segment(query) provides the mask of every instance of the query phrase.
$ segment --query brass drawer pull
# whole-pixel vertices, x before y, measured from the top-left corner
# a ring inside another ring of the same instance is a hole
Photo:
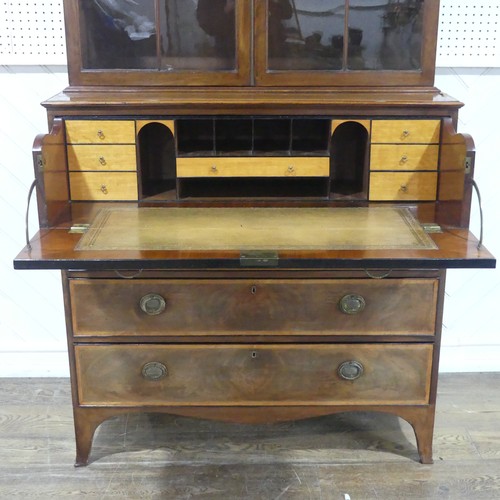
[[[365,309],[366,303],[365,299],[361,295],[355,294],[350,294],[341,298],[339,305],[341,311],[346,314],[353,315],[360,313]]]
[[[165,310],[166,306],[166,302],[164,298],[158,294],[152,293],[144,296],[140,299],[140,309],[148,315],[153,316],[161,314]]]
[[[402,156],[400,162],[402,164],[407,163],[409,158],[408,157],[406,154]]]
[[[168,375],[168,371],[166,366],[160,362],[148,362],[143,366],[142,371],[142,376],[147,380],[152,381],[156,381],[160,380],[164,378]]]
[[[363,365],[359,362],[354,360],[350,360],[342,363],[338,369],[338,374],[342,379],[351,381],[355,380],[359,378],[363,375],[364,371]]]
[[[287,170],[288,174],[294,174],[295,172],[295,166],[293,165],[289,165]]]
[[[400,191],[404,193],[408,193],[409,189],[407,185],[401,185],[400,190]]]
[[[215,164],[211,166],[211,172],[215,174],[218,172],[217,164],[216,166]]]
[[[105,138],[105,135],[103,131],[102,130],[98,130],[97,133],[98,138],[102,140],[106,139]]]
[[[104,184],[102,184],[100,189],[103,194],[107,195],[109,191],[108,190],[107,186]]]
[[[410,131],[408,130],[403,130],[402,134],[402,138],[405,139],[409,137],[410,135]]]
[[[104,156],[100,156],[99,159],[99,163],[103,166],[105,166],[107,162],[106,161],[105,157]]]

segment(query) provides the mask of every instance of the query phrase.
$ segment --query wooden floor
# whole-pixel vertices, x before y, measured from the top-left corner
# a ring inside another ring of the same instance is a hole
[[[0,499],[62,498],[193,499],[382,499],[500,499],[500,374],[444,374],[440,380],[434,450],[435,465],[418,464],[413,432],[407,423],[389,415],[348,414],[312,419],[307,421],[267,426],[246,426],[216,423],[162,415],[132,415],[105,422],[97,431],[89,467],[77,469],[73,468],[74,446],[69,383],[68,379],[0,379]]]

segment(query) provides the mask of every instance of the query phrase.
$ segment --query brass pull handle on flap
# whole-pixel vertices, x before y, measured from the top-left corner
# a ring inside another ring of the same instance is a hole
[[[363,365],[359,362],[354,360],[350,360],[342,363],[338,369],[338,373],[341,378],[345,380],[351,381],[355,380],[359,378],[363,375],[364,371]]]
[[[156,381],[160,380],[164,378],[168,375],[168,369],[163,363],[159,362],[147,362],[142,368],[142,376],[147,380],[152,381]]]
[[[360,295],[356,294],[350,294],[341,298],[339,305],[341,311],[346,314],[350,315],[354,315],[360,313],[364,310],[366,306],[366,302],[364,298]]]
[[[166,306],[166,302],[164,298],[158,294],[152,293],[144,296],[140,299],[140,309],[149,316],[153,316],[161,314],[165,310]]]

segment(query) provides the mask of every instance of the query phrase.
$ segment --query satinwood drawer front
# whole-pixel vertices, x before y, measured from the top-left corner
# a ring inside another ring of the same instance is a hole
[[[71,199],[75,201],[129,201],[138,199],[137,184],[137,174],[134,172],[70,172],[69,176],[70,180],[70,187]]]
[[[437,192],[437,172],[371,172],[370,177],[370,190],[369,199],[372,201],[431,201],[436,200]]]
[[[370,166],[371,170],[397,171],[434,170],[438,169],[439,145],[390,145],[380,144],[378,145],[372,145]]]
[[[438,144],[440,139],[440,120],[373,120],[372,124],[371,143],[386,143],[427,144]]]
[[[132,120],[68,120],[65,122],[66,128],[66,140],[68,144],[135,144],[135,122]]]
[[[347,334],[358,335],[433,335],[435,330],[438,279],[373,279],[320,280],[283,280],[188,280],[136,279],[132,281],[107,279],[80,279],[70,280],[73,332],[76,337],[89,336],[111,336],[240,335],[254,334],[293,335],[313,334],[318,335]]]
[[[75,353],[79,404],[84,405],[118,405],[122,406],[191,405],[211,406],[224,405],[262,405],[411,404],[428,404],[433,348],[429,344],[338,345],[240,345],[200,345],[188,346],[146,345],[75,346]]]
[[[329,157],[226,157],[198,158],[177,158],[177,176],[181,178],[214,177],[285,177],[289,176],[304,177],[328,177],[330,168]]]
[[[136,150],[135,145],[106,145],[102,146],[90,145],[69,145],[67,149],[68,151],[68,165],[70,171],[134,171],[137,169],[136,162]]]

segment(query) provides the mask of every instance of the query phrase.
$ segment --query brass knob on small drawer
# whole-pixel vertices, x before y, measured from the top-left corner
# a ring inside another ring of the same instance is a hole
[[[99,159],[99,163],[103,166],[105,166],[107,162],[106,161],[105,157],[104,156],[100,156]]]
[[[363,365],[359,362],[354,360],[350,360],[342,363],[338,369],[338,374],[342,379],[351,381],[355,380],[359,378],[363,375],[364,371]]]
[[[366,303],[365,299],[361,295],[355,294],[350,294],[341,298],[339,305],[341,311],[346,314],[353,315],[357,314],[361,312],[365,309]]]
[[[140,309],[145,313],[151,316],[159,315],[165,310],[166,306],[166,302],[164,298],[158,294],[152,293],[144,296],[140,299]]]
[[[97,133],[98,138],[102,140],[106,139],[105,138],[105,135],[103,131],[102,130],[98,130]]]
[[[400,162],[402,164],[407,163],[409,158],[408,157],[406,154],[401,157]]]
[[[405,139],[409,137],[410,135],[410,131],[408,130],[403,130],[402,134],[402,138]]]
[[[166,366],[160,362],[148,362],[143,366],[142,371],[142,376],[146,379],[152,381],[156,381],[160,380],[164,378],[168,375],[168,371]]]
[[[400,191],[404,193],[408,193],[408,191],[409,189],[407,185],[401,185],[400,190]]]
[[[215,164],[211,166],[211,172],[215,174],[216,173],[218,172],[217,164],[216,166]]]
[[[102,184],[100,189],[103,194],[106,195],[109,193],[107,186],[104,184]]]

